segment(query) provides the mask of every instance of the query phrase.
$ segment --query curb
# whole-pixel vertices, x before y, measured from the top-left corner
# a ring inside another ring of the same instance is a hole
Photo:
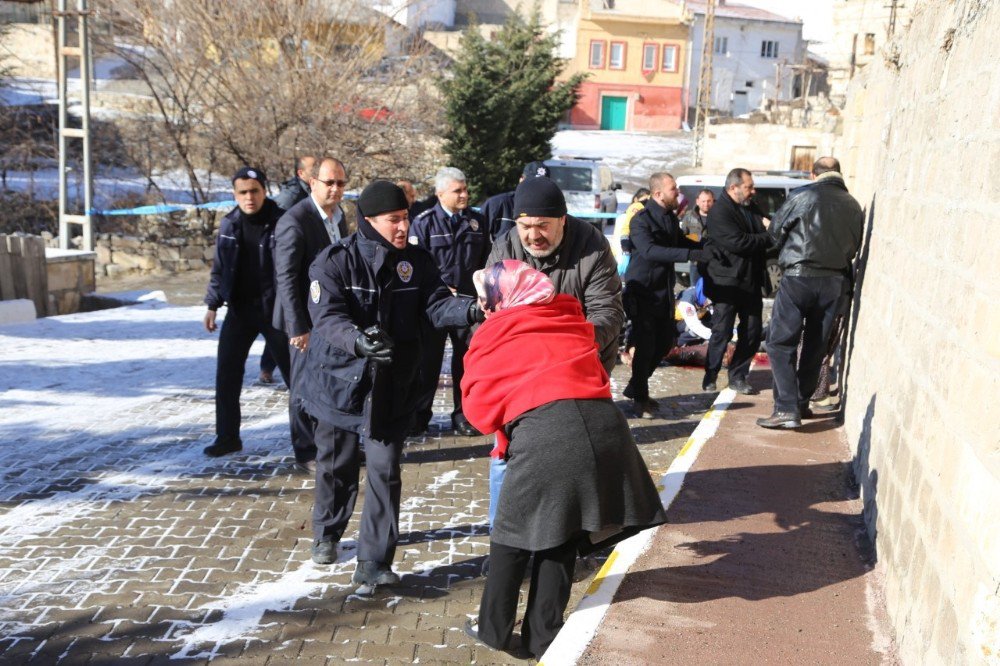
[[[570,615],[555,639],[538,662],[539,666],[559,666],[575,664],[594,637],[624,577],[637,560],[649,547],[656,530],[649,529],[619,543],[612,552],[598,573],[575,610]],[[705,443],[716,433],[722,418],[737,394],[729,388],[721,391],[657,485],[664,508],[668,509],[681,490],[686,474],[692,467]]]

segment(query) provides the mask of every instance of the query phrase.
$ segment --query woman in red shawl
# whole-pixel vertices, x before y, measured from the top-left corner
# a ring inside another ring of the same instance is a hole
[[[585,319],[580,302],[570,295],[557,294],[548,276],[517,260],[504,260],[475,273],[474,281],[487,318],[474,335],[465,360],[465,375],[461,384],[465,417],[483,433],[496,433],[497,444],[492,454],[507,459],[507,470],[491,535],[488,576],[481,603],[477,626],[469,623],[467,633],[493,648],[509,649],[520,587],[530,556],[534,555],[530,589],[521,634],[523,648],[539,659],[560,630],[570,593],[577,552],[587,553],[666,521],[661,502],[631,435],[625,418],[612,401],[608,375],[600,362],[592,325]]]

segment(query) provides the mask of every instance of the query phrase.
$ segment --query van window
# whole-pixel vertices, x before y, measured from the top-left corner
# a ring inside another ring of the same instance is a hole
[[[591,167],[549,166],[551,178],[562,191],[581,191],[590,192],[593,188]]]
[[[762,211],[770,218],[784,202],[787,197],[786,189],[782,187],[756,187],[755,200]],[[688,201],[689,205],[693,205],[699,192],[703,189],[713,190],[717,201],[724,188],[717,186],[684,185],[679,188]]]

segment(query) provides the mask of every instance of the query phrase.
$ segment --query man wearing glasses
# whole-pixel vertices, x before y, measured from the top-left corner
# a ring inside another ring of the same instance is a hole
[[[289,403],[290,418],[292,423],[292,443],[297,463],[304,471],[315,472],[316,447],[314,440],[315,424],[302,407],[298,382],[303,369],[312,326],[306,300],[309,292],[308,269],[313,260],[320,251],[346,237],[348,232],[343,210],[340,206],[347,180],[346,169],[340,160],[328,157],[313,164],[309,176],[310,195],[290,208],[279,220],[275,232],[274,264],[277,295],[272,325],[288,334],[291,348],[291,373]]]

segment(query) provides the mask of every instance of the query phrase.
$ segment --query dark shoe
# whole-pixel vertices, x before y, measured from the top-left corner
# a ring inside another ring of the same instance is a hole
[[[655,401],[648,398],[644,400],[634,400],[632,404],[633,412],[637,418],[650,419],[655,418],[658,408],[658,403]]]
[[[317,464],[315,460],[309,460],[311,461],[300,462],[296,462],[295,465],[296,469],[302,473],[313,475],[315,475],[317,468]]]
[[[480,434],[463,415],[457,415],[452,417],[453,430],[460,435],[467,437],[473,437],[482,435]]]
[[[489,554],[484,559],[481,568],[481,573],[484,578],[488,575],[489,567]]]
[[[313,563],[327,565],[336,562],[338,554],[337,543],[330,539],[320,539],[313,542],[311,553]]]
[[[774,412],[770,417],[757,419],[757,425],[769,429],[791,429],[801,427],[801,421],[799,416],[792,412]]]
[[[735,379],[729,381],[729,388],[735,391],[736,393],[744,395],[756,395],[760,392],[754,388],[744,379]]]
[[[209,457],[219,457],[242,450],[242,443],[239,437],[231,438],[223,438],[217,437],[214,442],[202,451]]]
[[[705,378],[702,383],[702,390],[708,392],[717,392],[717,386],[715,378],[711,379]]]
[[[417,437],[422,436],[427,433],[429,428],[429,424],[424,423],[422,424],[416,424],[411,427],[408,432],[408,436],[413,437]]]
[[[272,372],[264,371],[262,370],[259,374],[258,381],[262,384],[269,385],[275,383],[274,377]]]
[[[393,572],[388,564],[379,562],[369,561],[359,561],[356,569],[352,577],[353,583],[367,586],[390,585],[397,585],[400,581],[399,575]]]

